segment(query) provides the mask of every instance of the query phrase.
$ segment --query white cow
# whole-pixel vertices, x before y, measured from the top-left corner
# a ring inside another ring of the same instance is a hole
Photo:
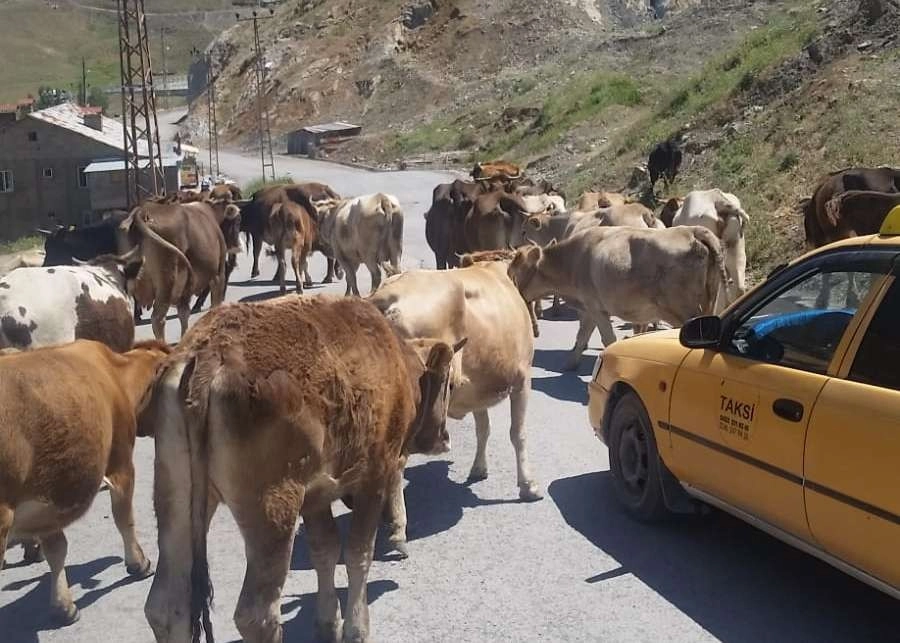
[[[133,302],[126,292],[124,275],[114,263],[99,265],[40,267],[24,267],[16,269],[0,279],[0,349],[13,349],[24,350],[71,342],[77,339],[91,339],[104,343],[117,352],[124,352],[132,348],[134,337]]]
[[[372,278],[371,288],[373,293],[381,283],[381,270],[391,273],[399,273],[402,248],[404,217],[399,201],[394,195],[376,193],[340,201],[327,213],[320,215],[320,234],[327,240],[335,254],[335,259],[344,269],[347,286],[346,294],[360,295],[356,279],[356,272],[361,263],[367,266]]]
[[[692,191],[688,193],[672,220],[672,226],[697,225],[702,226],[713,232],[721,242],[725,260],[728,283],[722,285],[720,300],[729,305],[746,291],[746,263],[745,230],[750,220],[749,215],[744,211],[738,198],[733,194],[716,189]]]

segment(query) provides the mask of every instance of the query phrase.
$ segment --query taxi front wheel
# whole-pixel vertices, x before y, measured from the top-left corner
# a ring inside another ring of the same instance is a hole
[[[659,520],[669,514],[663,496],[659,456],[649,418],[641,401],[634,392],[629,391],[617,400],[609,418],[608,434],[609,457],[615,495],[618,500],[632,517],[645,521]]]

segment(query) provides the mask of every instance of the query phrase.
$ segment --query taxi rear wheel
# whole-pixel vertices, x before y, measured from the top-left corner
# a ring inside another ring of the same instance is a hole
[[[609,457],[615,495],[629,514],[638,519],[646,521],[659,520],[669,514],[663,495],[659,456],[649,418],[643,405],[635,393],[629,391],[617,400],[609,418]]]

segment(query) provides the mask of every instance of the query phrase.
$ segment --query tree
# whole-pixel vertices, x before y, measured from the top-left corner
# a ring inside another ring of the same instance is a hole
[[[104,114],[109,109],[109,99],[106,93],[99,86],[94,86],[90,88],[87,101],[90,106],[101,107]]]

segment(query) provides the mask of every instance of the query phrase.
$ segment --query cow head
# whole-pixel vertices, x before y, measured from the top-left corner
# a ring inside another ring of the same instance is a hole
[[[62,265],[71,265],[73,262],[73,250],[71,246],[68,242],[68,229],[61,227],[56,230],[39,229],[38,232],[45,237],[44,246],[45,257],[43,266],[48,267]]]
[[[524,223],[523,237],[528,241],[540,245],[545,245],[550,242],[553,237],[550,228],[550,221],[552,214],[550,211],[540,213],[532,214],[527,217]]]
[[[241,211],[239,207],[233,203],[228,203],[225,208],[224,213],[224,218],[221,227],[225,240],[228,254],[238,254],[241,249],[240,235],[241,217]]]
[[[508,269],[508,275],[515,285],[526,302],[531,302],[546,294],[537,278],[539,265],[543,257],[544,249],[536,244],[517,249],[516,254]],[[555,240],[551,240],[546,247],[550,247],[556,244]]]
[[[453,346],[439,341],[419,339],[406,341],[415,354],[418,368],[414,369],[418,379],[419,396],[416,417],[407,437],[407,450],[411,453],[421,453],[435,455],[448,452],[450,448],[450,437],[446,429],[446,422],[450,399],[456,384],[460,377],[460,360],[455,357],[467,342],[465,337]]]
[[[476,180],[482,177],[482,166],[480,162],[476,162],[470,174],[472,178],[476,179]]]

